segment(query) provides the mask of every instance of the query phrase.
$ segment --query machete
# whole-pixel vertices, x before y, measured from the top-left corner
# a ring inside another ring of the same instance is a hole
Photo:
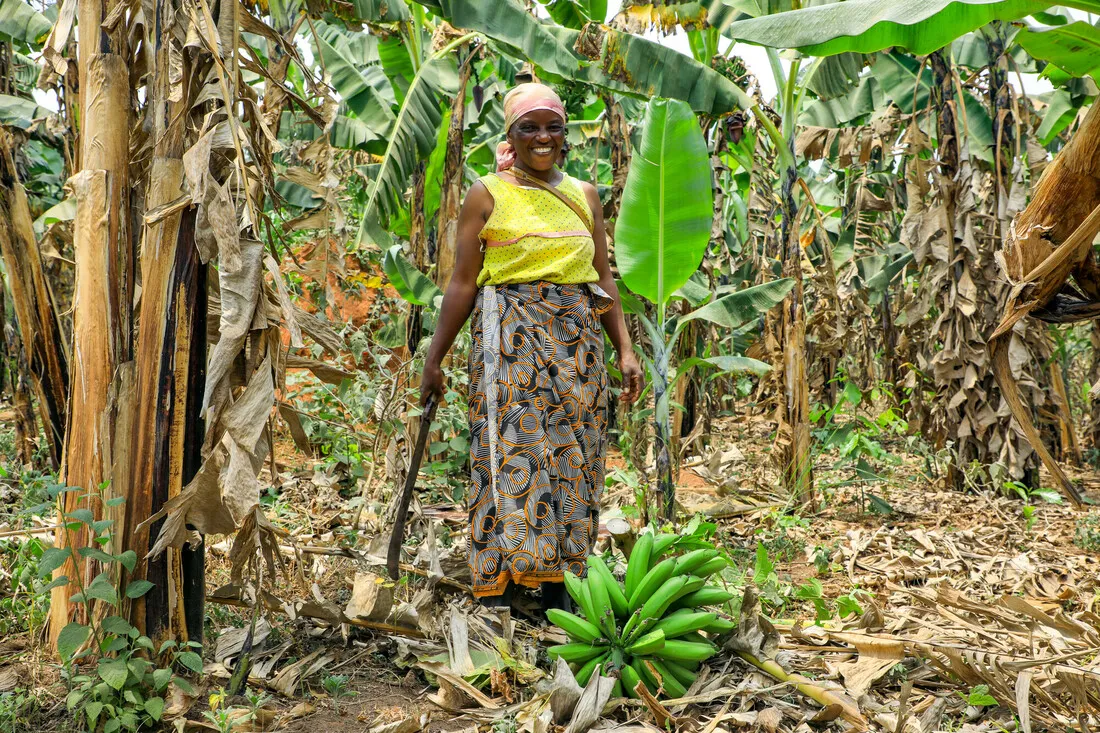
[[[397,510],[388,548],[387,559],[387,567],[390,577],[396,581],[399,577],[400,552],[403,542],[409,507],[433,418],[437,405],[437,401],[434,395],[428,398],[421,418],[418,436],[410,460],[409,468],[404,487],[397,506]]]

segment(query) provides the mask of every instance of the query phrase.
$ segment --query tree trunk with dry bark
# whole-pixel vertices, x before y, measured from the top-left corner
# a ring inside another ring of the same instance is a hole
[[[14,137],[8,132],[0,128],[0,259],[4,262],[15,318],[20,331],[25,360],[38,402],[53,465],[59,465],[65,431],[65,414],[68,395],[68,370],[65,344],[33,229],[31,212],[25,191],[18,177],[14,160]]]
[[[1096,265],[1091,245],[1100,228],[1100,105],[1094,105],[1071,140],[1052,163],[1045,168],[1028,205],[1013,221],[1000,256],[1003,269],[1012,287],[1001,321],[988,339],[995,376],[1014,416],[1031,444],[1064,493],[1076,504],[1081,505],[1081,495],[1046,448],[1022,399],[1009,361],[1009,345],[1014,325],[1025,316],[1032,315],[1046,321],[1065,322],[1097,317],[1098,284],[1095,277]],[[1077,288],[1068,282],[1072,275]]]
[[[75,286],[73,309],[73,357],[68,426],[61,472],[61,483],[84,490],[63,494],[63,511],[67,514],[79,508],[89,508],[97,519],[109,518],[122,525],[123,507],[106,508],[102,501],[83,497],[106,487],[103,498],[116,494],[111,487],[116,436],[111,396],[118,393],[113,384],[120,367],[132,357],[133,247],[130,230],[129,140],[131,101],[130,67],[127,62],[125,27],[108,34],[100,27],[117,2],[78,0],[77,23],[81,125],[78,141],[78,172],[69,180],[77,206],[74,224]],[[87,604],[75,607],[69,603],[78,586],[73,581],[52,591],[50,635],[54,644],[61,629],[72,619],[87,623]],[[79,569],[71,560],[55,572],[73,579],[79,574],[87,585],[103,568],[99,561],[81,557]],[[87,527],[60,534],[59,543],[78,549],[89,544]],[[117,535],[108,551],[120,552]]]

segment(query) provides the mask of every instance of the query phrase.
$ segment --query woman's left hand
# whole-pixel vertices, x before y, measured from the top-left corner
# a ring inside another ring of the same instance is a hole
[[[619,355],[618,367],[622,376],[622,390],[620,398],[622,402],[634,402],[639,396],[644,386],[644,375],[641,367],[636,357],[632,351]]]

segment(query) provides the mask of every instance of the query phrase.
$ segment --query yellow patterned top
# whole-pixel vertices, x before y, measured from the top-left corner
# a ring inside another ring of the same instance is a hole
[[[595,250],[593,239],[574,211],[550,192],[534,187],[522,187],[492,173],[480,179],[494,199],[493,211],[480,233],[484,248],[484,263],[477,280],[478,286],[546,281],[558,284],[596,283],[600,278],[593,265]],[[558,189],[589,213],[590,207],[578,181],[565,174]]]

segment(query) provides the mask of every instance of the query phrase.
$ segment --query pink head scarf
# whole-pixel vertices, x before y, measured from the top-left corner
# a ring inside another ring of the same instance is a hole
[[[555,112],[565,123],[566,115],[564,105],[552,88],[539,83],[524,83],[513,88],[504,96],[505,134],[509,131],[514,123],[525,114],[537,110],[549,110]],[[511,143],[506,140],[498,145],[496,151],[497,171],[506,171],[514,165],[517,153]]]

